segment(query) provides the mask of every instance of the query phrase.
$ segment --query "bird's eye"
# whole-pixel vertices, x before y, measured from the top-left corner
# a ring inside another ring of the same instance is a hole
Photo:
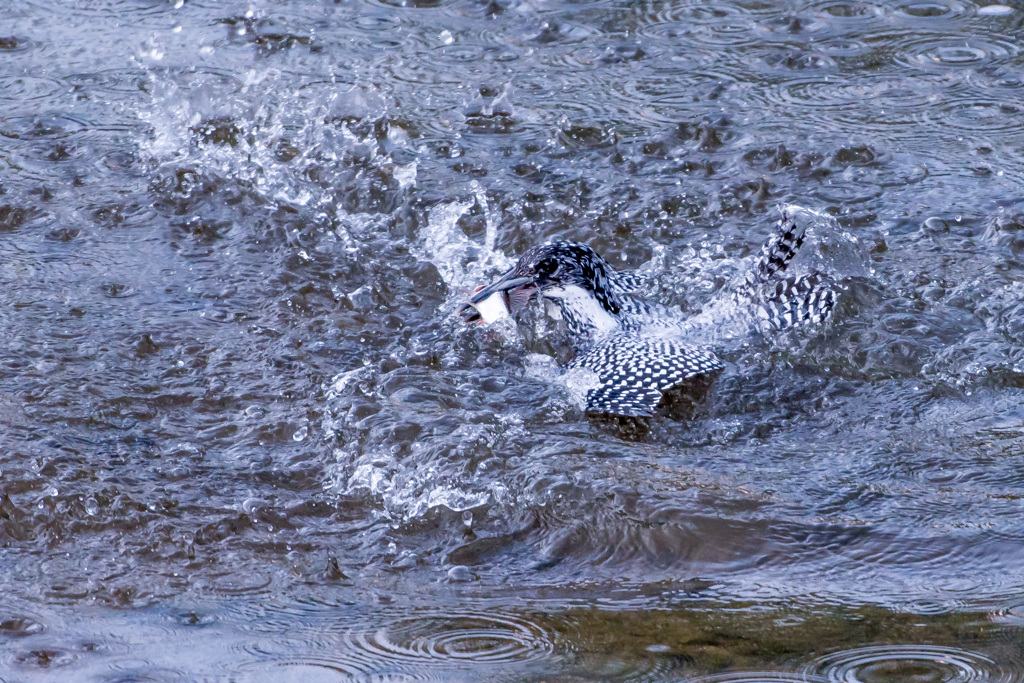
[[[538,276],[544,277],[548,277],[554,274],[558,267],[557,260],[549,257],[544,259],[537,264],[535,268],[535,271]]]

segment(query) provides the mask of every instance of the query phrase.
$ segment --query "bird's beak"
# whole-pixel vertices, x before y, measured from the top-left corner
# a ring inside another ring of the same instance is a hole
[[[484,300],[496,292],[509,292],[523,288],[528,285],[533,286],[535,282],[534,278],[526,277],[509,277],[513,274],[510,272],[498,280],[475,293],[470,299],[469,304],[477,304]]]
[[[466,322],[481,321],[482,317],[477,306],[495,294],[500,294],[502,302],[508,313],[512,314],[523,309],[537,290],[535,279],[530,277],[512,277],[514,272],[510,271],[496,281],[475,291],[467,303],[462,308],[460,312]]]

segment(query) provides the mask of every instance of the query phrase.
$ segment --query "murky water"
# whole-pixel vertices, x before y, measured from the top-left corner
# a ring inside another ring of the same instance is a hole
[[[0,678],[7,680],[1024,681],[1024,143],[1024,7],[951,0],[898,2],[387,0],[213,2],[209,0],[27,0],[0,4],[0,189],[0,422]],[[684,416],[631,425],[585,417],[570,386],[556,380],[557,335],[540,320],[514,328],[463,326],[455,313],[467,290],[495,275],[526,247],[553,236],[589,242],[619,267],[642,267],[656,275],[652,298],[694,314],[741,276],[784,204],[800,205],[812,233],[800,267],[828,270],[846,289],[827,330],[765,337],[701,328],[728,365],[706,398]]]

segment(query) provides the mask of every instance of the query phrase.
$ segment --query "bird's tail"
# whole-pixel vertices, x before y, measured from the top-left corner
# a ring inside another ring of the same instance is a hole
[[[827,274],[815,270],[806,275],[783,277],[797,251],[803,243],[806,230],[784,213],[775,230],[763,246],[761,256],[749,277],[749,283],[758,306],[758,315],[773,329],[784,329],[800,325],[812,325],[823,324],[829,319],[836,302],[836,285]]]
[[[766,282],[785,271],[798,250],[803,243],[805,228],[799,226],[784,213],[775,230],[762,247],[761,256],[753,272],[755,279]]]
[[[800,325],[817,325],[825,323],[830,317],[836,302],[836,293],[834,284],[828,276],[818,271],[806,275],[776,280],[762,295],[758,309],[759,316],[773,329],[784,329]]]

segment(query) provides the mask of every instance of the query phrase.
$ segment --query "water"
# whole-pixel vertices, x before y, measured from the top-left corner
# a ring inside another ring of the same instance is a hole
[[[675,2],[479,0],[294,1],[43,0],[3,4],[0,140],[0,359],[0,680],[1024,681],[1024,536],[1020,523],[1024,493],[1024,215],[1022,7],[985,2]],[[555,381],[558,348],[544,319],[488,328],[462,325],[456,311],[469,291],[536,242],[555,237],[587,241],[619,267],[642,267],[653,275],[652,299],[692,314],[723,299],[787,204],[801,207],[812,227],[802,268],[828,269],[845,287],[834,322],[825,331],[768,336],[701,328],[728,366],[706,398],[685,416],[637,425],[584,417],[571,381]]]

